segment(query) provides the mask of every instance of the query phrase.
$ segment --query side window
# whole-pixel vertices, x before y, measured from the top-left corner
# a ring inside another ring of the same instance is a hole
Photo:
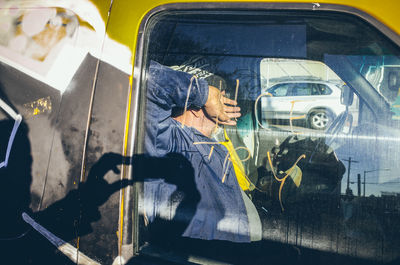
[[[290,13],[282,12],[218,11],[165,11],[151,17],[145,32],[144,64],[142,69],[143,113],[138,125],[145,129],[144,138],[138,139],[137,154],[152,158],[153,166],[145,172],[139,202],[142,226],[139,234],[144,246],[173,250],[175,254],[186,257],[192,252],[225,262],[251,263],[280,256],[281,252],[266,251],[268,243],[272,241],[311,249],[345,257],[350,254],[344,247],[352,237],[357,242],[355,260],[371,259],[378,262],[383,259],[392,261],[399,258],[400,243],[390,238],[400,233],[386,224],[400,224],[398,212],[399,177],[395,173],[400,167],[396,161],[400,156],[398,141],[399,125],[393,115],[394,105],[387,101],[385,82],[395,85],[394,73],[385,75],[383,65],[378,73],[374,65],[388,56],[394,64],[399,60],[400,50],[377,30],[357,17],[334,12],[314,13],[295,11]],[[216,101],[224,105],[226,112],[216,111],[211,107]],[[256,252],[258,261],[244,254],[243,248]],[[381,247],[383,241],[387,251],[378,255],[373,250]],[[389,201],[394,202],[385,211],[382,207]],[[383,221],[382,216],[387,216],[391,221]],[[217,250],[210,254],[210,247]],[[363,68],[368,62],[369,70]]]
[[[311,94],[311,92],[312,84],[304,83],[299,83],[301,84],[296,84],[293,89],[293,96],[310,96]]]
[[[289,84],[283,84],[281,85],[277,85],[273,88],[270,91],[271,94],[276,97],[281,97],[286,96],[288,95],[290,90],[288,89],[292,86]]]
[[[315,95],[330,95],[332,92],[332,90],[327,86],[323,84],[317,84],[313,87],[315,88],[314,92],[315,90]]]

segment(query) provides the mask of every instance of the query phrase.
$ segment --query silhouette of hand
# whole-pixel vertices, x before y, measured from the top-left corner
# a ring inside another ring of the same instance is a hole
[[[125,179],[123,180],[118,180],[110,184],[104,178],[108,171],[112,170],[114,173],[119,174],[120,172],[117,166],[124,163],[124,158],[122,155],[114,153],[106,153],[93,165],[88,176],[87,181],[82,184],[80,188],[82,211],[86,217],[89,212],[89,219],[99,219],[98,207],[105,203],[113,193],[131,184],[132,184],[132,180]],[[92,211],[96,211],[96,214]]]

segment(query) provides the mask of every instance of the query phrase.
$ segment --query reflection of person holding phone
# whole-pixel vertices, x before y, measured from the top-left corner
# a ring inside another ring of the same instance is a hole
[[[219,124],[228,125],[235,125],[233,118],[240,117],[240,109],[235,101],[227,98],[215,87],[209,85],[205,79],[201,79],[184,72],[176,71],[152,61],[149,67],[147,82],[146,134],[145,143],[146,152],[153,156],[164,156],[170,153],[181,153],[192,163],[196,187],[200,195],[200,200],[196,208],[194,216],[187,220],[188,225],[182,236],[211,240],[215,239],[239,242],[247,242],[261,239],[261,225],[254,206],[241,189],[238,183],[233,166],[229,161],[230,157],[225,147],[210,138]],[[160,179],[144,182],[144,201],[145,213],[150,223],[156,218],[168,219],[179,203],[171,201],[171,195],[176,191],[176,187]],[[255,230],[253,224],[255,218],[258,222]]]

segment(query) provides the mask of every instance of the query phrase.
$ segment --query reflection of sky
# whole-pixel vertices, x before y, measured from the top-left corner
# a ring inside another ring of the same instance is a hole
[[[363,161],[357,157],[357,161],[361,161],[361,163],[352,163],[350,169],[350,189],[352,189],[354,195],[357,195],[358,189],[357,178],[357,174],[361,174],[361,194],[365,193],[364,192],[364,171],[370,171],[375,170],[372,172],[366,172],[365,177],[366,181],[365,190],[366,196],[374,195],[375,196],[380,196],[382,192],[400,192],[400,185],[399,170],[398,166],[385,171],[385,168],[379,168],[379,166],[375,168],[371,168],[371,165],[367,161]],[[343,176],[341,187],[341,191],[344,195],[347,187],[348,167],[348,161],[343,161],[348,159],[347,155],[346,157],[338,156],[338,158],[342,161],[346,168],[346,172]]]

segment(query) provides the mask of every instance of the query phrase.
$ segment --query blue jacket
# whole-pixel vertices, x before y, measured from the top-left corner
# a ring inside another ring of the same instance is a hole
[[[171,118],[172,109],[176,107],[184,108],[187,98],[188,90],[190,86],[190,92],[187,104],[188,108],[201,108],[205,103],[208,97],[208,85],[206,81],[201,79],[197,80],[193,79],[191,75],[184,72],[175,71],[153,61],[151,61],[147,75],[146,135],[145,140],[146,153],[152,156],[163,157],[170,153],[176,153],[181,154],[193,165],[195,184],[200,196],[195,212],[182,236],[211,240],[215,239],[239,242],[250,242],[248,219],[245,206],[232,164],[226,159],[228,154],[226,148],[217,142],[205,136],[194,128],[185,126]],[[156,218],[171,220],[174,216],[174,212],[179,206],[180,200],[170,199],[176,190],[176,186],[161,179],[144,181],[144,208],[147,218],[151,223]],[[212,146],[214,146],[211,158],[209,156]],[[205,142],[211,144],[196,144],[194,143]]]

